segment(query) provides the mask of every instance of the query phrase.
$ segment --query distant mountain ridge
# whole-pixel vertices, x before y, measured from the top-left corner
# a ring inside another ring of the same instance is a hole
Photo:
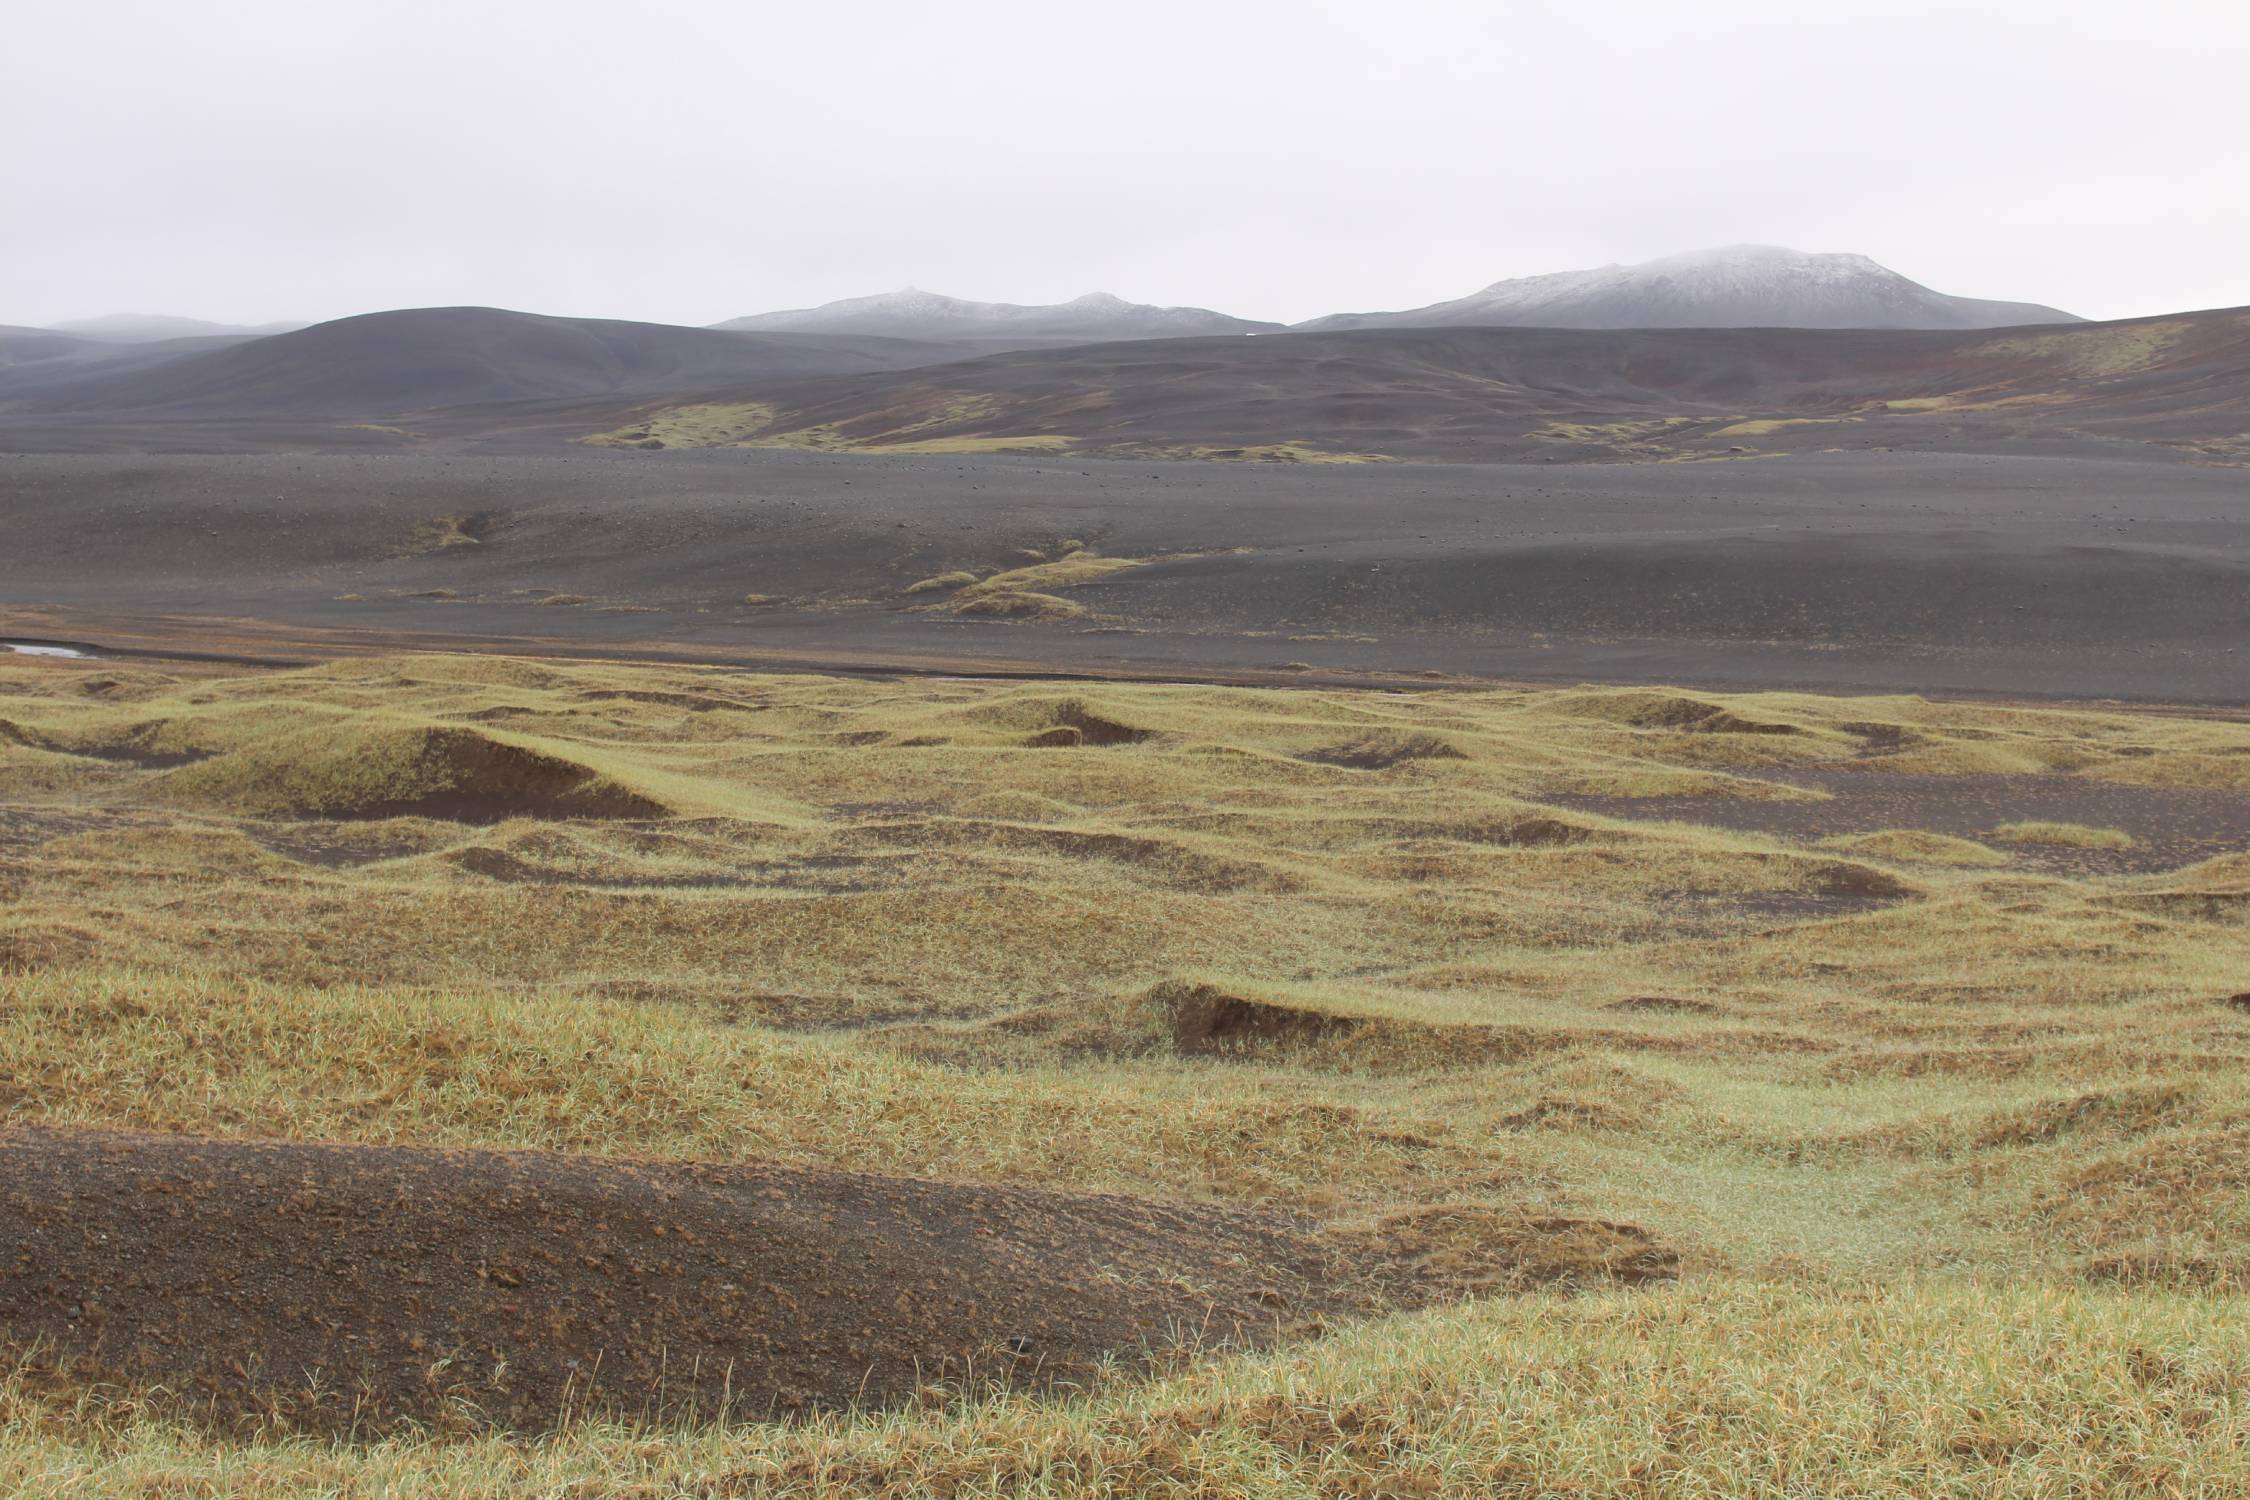
[[[468,405],[654,393],[731,383],[890,370],[965,357],[961,346],[882,338],[734,332],[612,320],[560,318],[492,308],[461,307],[401,310],[363,315],[216,348],[202,347],[148,368],[95,372],[14,395],[11,404],[21,411],[86,413],[137,412],[220,417],[390,416]]]
[[[164,314],[116,314],[52,324],[51,331],[99,341],[125,343],[154,342],[185,338],[231,337],[236,338],[261,337],[298,330],[310,325],[300,321],[280,321],[257,325],[235,325]]]
[[[1135,304],[1099,291],[1056,305],[1030,305],[970,301],[909,287],[895,292],[841,300],[814,307],[738,317],[712,326],[725,331],[845,333],[894,337],[1046,342],[1106,342],[1163,338],[1234,335],[1279,331],[1283,325],[1239,318],[1203,308]]]
[[[1859,254],[1803,252],[1776,246],[1736,245],[1669,256],[1645,262],[1503,280],[1463,298],[1404,311],[1329,315],[1292,326],[1295,332],[1328,332],[1367,328],[1526,327],[1621,329],[1761,327],[1840,329],[1969,329],[2083,322],[2078,316],[2039,304],[1957,297],[1931,290]]]

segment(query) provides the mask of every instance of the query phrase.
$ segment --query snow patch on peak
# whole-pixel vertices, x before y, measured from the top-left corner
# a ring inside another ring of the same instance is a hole
[[[1314,331],[1366,327],[1535,326],[1607,329],[1684,327],[1967,328],[2079,321],[2069,314],[2034,304],[1988,302],[1937,293],[1857,253],[1814,253],[1764,244],[1737,244],[1683,252],[1632,265],[1619,264],[1497,281],[1468,297],[1400,313],[1340,315],[1297,326]]]

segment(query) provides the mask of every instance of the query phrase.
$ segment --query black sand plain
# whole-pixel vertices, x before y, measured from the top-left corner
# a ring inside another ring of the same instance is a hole
[[[1788,453],[1753,462],[1666,464],[1317,465],[840,454],[780,450],[166,454],[0,453],[0,635],[111,647],[281,656],[428,644],[700,657],[765,665],[1311,681],[1390,674],[2245,703],[2250,692],[2250,470],[2092,444],[2074,453]],[[961,618],[908,587],[951,570],[1016,567],[1075,546],[1146,563],[1062,590],[1086,614],[1060,621]]]

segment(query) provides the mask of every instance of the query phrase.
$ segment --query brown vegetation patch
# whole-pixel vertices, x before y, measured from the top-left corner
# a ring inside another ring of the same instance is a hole
[[[35,921],[0,928],[0,972],[25,972],[80,963],[92,957],[100,947],[98,935],[81,927],[55,922]],[[0,1078],[0,1098],[8,1092],[7,1080]]]
[[[1024,621],[1061,621],[1079,618],[1087,613],[1085,606],[1056,595],[1020,590],[999,590],[994,592],[957,599],[945,606],[947,612],[966,617],[991,618]]]
[[[1708,1001],[1665,995],[1639,995],[1624,998],[1610,1003],[1606,1009],[1637,1014],[1716,1015],[1720,1008]]]
[[[1486,1294],[1546,1285],[1636,1284],[1672,1278],[1681,1270],[1678,1256],[1637,1225],[1597,1219],[1566,1217],[1526,1217],[1483,1206],[1437,1205],[1391,1214],[1352,1234],[1373,1253],[1367,1258],[1383,1273],[1400,1278],[1385,1300],[1410,1304],[1417,1299]]]
[[[2085,1093],[2065,1099],[2050,1100],[1993,1115],[1976,1134],[1972,1143],[1979,1148],[2014,1147],[2043,1144],[2067,1137],[2093,1133],[2118,1136],[2142,1135],[2179,1122],[2193,1112],[2193,1095],[2183,1086],[2168,1084],[2131,1089]]]
[[[1485,1065],[1516,1060],[1566,1044],[1562,1036],[1525,1029],[1333,1012],[1233,991],[1201,982],[1167,981],[1148,990],[1145,1000],[1165,1022],[1174,1052],[1181,1056],[1242,1059],[1290,1055],[1382,1069]]]
[[[2209,1129],[2168,1132],[2134,1142],[2069,1174],[2037,1200],[2035,1214],[2047,1227],[2070,1234],[2094,1248],[2139,1248],[2152,1242],[2181,1241],[2164,1248],[2194,1254],[2198,1244],[2238,1241],[2243,1229],[2245,1195],[2250,1193],[2250,1129],[2238,1123]]]

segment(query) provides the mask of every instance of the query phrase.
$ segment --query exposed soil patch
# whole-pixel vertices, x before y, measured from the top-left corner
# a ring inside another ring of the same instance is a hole
[[[247,1143],[33,1129],[0,1141],[0,1335],[19,1347],[39,1343],[46,1374],[169,1386],[186,1403],[222,1418],[269,1412],[314,1430],[476,1418],[536,1428],[571,1410],[786,1412],[901,1399],[933,1379],[1039,1384],[1093,1378],[1101,1361],[1196,1345],[1259,1345],[1335,1316],[1552,1276],[1564,1261],[1625,1281],[1654,1273],[1656,1251],[1625,1225],[1579,1232],[1487,1213],[1467,1236],[1439,1222],[1327,1237],[1284,1217],[1110,1196],[971,1186],[764,1166],[725,1167],[406,1148]],[[1633,1254],[1555,1248],[1588,1236]]]
[[[1176,1050],[1190,1056],[1228,1055],[1339,1040],[1355,1033],[1368,1023],[1361,1020],[1239,996],[1208,985],[1159,985],[1149,998],[1167,1010]]]
[[[1335,1013],[1232,992],[1208,984],[1168,982],[1150,989],[1145,1000],[1164,1017],[1174,1052],[1186,1056],[1250,1059],[1291,1052],[1316,1053],[1375,1068],[1482,1064],[1517,1060],[1543,1048],[1563,1045],[1559,1038],[1518,1028],[1432,1022]]]
[[[1075,731],[1076,739],[1072,743],[1103,747],[1140,743],[1151,738],[1150,732],[1121,722],[1095,712],[1078,703],[1062,704],[1055,712],[1053,725],[1048,734],[1058,730]]]

